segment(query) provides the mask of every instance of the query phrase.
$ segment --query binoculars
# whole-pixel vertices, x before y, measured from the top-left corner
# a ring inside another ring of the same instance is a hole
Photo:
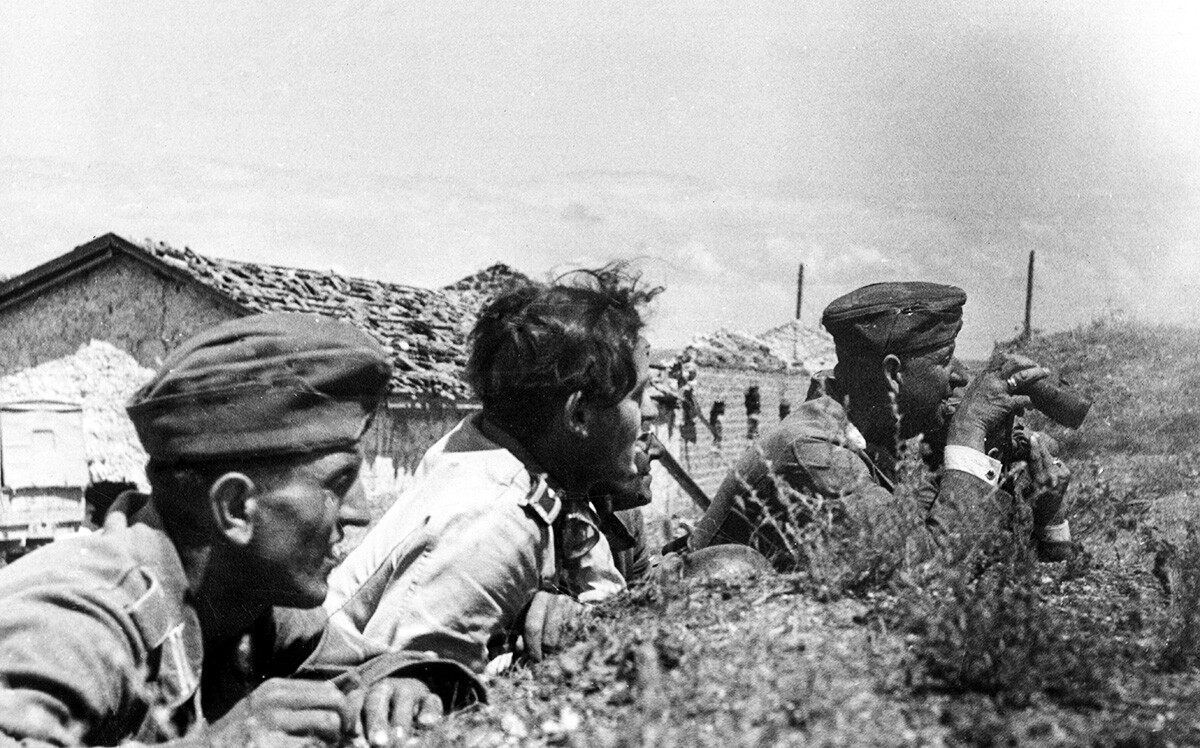
[[[1030,397],[1032,407],[1062,426],[1076,429],[1084,422],[1092,403],[1074,391],[1061,379],[1051,376],[1021,387],[1016,393]]]

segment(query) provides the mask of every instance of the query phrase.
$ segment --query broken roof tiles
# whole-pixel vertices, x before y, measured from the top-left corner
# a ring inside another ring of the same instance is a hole
[[[221,293],[254,312],[282,311],[318,313],[351,321],[367,331],[392,352],[395,363],[392,385],[392,395],[419,400],[429,399],[454,400],[470,399],[471,393],[461,376],[467,354],[467,335],[480,307],[504,286],[525,276],[499,263],[437,291],[326,272],[214,258],[148,240],[141,247],[161,261],[188,272],[197,281]]]

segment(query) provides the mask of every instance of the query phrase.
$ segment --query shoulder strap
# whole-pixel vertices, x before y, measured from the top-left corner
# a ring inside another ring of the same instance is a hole
[[[179,615],[180,606],[169,599],[162,584],[153,570],[144,564],[135,567],[118,582],[118,587],[134,601],[124,608],[138,631],[148,650],[147,684],[150,688],[150,707],[139,735],[145,736],[177,734],[199,718],[199,708],[195,702],[201,678],[195,664],[201,662],[202,652],[194,650],[200,646],[198,632],[189,632],[186,619]],[[191,709],[180,709],[189,702],[193,702]]]
[[[531,487],[526,496],[519,501],[520,505],[528,508],[547,525],[552,525],[561,510],[561,501],[554,491],[550,489],[545,474],[529,472]]]

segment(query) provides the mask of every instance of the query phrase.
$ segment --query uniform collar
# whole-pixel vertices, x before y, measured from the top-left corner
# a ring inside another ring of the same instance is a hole
[[[538,463],[527,449],[512,435],[486,416],[483,411],[470,418],[469,422],[483,437],[512,454],[526,469],[531,475],[545,480],[550,489],[560,496],[565,496],[567,491],[545,470]]]

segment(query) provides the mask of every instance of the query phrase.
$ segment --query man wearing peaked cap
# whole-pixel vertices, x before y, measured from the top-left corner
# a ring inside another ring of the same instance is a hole
[[[962,311],[967,295],[958,287],[924,282],[870,284],[838,298],[829,305],[822,316],[822,323],[843,350],[868,350],[896,353],[909,353],[932,349],[953,343],[962,325]]]
[[[457,665],[399,652],[332,680],[287,678],[315,647],[325,622],[320,608],[344,526],[364,524],[358,443],[386,395],[391,369],[387,353],[367,335],[348,324],[312,315],[266,314],[229,321],[196,335],[173,352],[151,381],[134,394],[127,409],[149,457],[150,496],[120,498],[133,515],[90,536],[52,543],[0,570],[0,736],[29,745],[88,745],[180,739],[183,745],[241,745],[292,738],[336,746],[360,729],[360,718],[376,744],[403,743],[403,734],[420,712],[441,715],[447,688],[471,694],[478,687]],[[361,703],[353,693],[365,686],[369,693]]]
[[[838,361],[833,374],[817,374],[806,403],[757,440],[729,473],[687,544],[694,550],[722,543],[742,543],[757,547],[781,569],[793,569],[806,557],[799,531],[813,506],[828,506],[854,516],[890,501],[895,487],[897,461],[904,442],[921,434],[941,467],[926,510],[942,504],[951,510],[975,504],[996,493],[1003,466],[984,452],[989,438],[1030,402],[1028,397],[1013,393],[1049,373],[1022,356],[998,354],[969,387],[965,369],[954,357],[955,339],[961,327],[966,294],[958,287],[922,282],[895,282],[867,285],[834,300],[823,313],[822,323],[834,338]],[[1070,547],[1069,531],[1060,508],[1070,472],[1048,452],[1046,441],[1033,438],[1031,463],[1050,487],[1036,497],[1034,511],[1039,554],[1047,560],[1060,560]]]

